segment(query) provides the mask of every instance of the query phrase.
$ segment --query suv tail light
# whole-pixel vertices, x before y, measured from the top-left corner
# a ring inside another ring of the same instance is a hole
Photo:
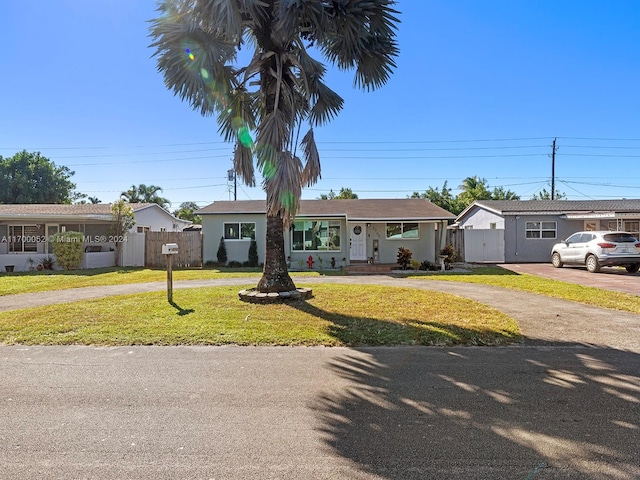
[[[602,248],[615,248],[616,245],[612,243],[608,243],[600,242],[602,243],[598,243],[597,245]]]
[[[635,246],[636,248],[640,248],[640,243],[636,243]]]

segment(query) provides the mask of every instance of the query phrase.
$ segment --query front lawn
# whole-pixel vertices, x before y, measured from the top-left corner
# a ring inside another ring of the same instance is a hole
[[[166,292],[129,295],[0,313],[0,342],[7,344],[32,344],[51,345],[74,344],[107,345],[323,345],[327,346],[348,345],[503,345],[521,341],[520,332],[516,322],[501,312],[477,302],[448,294],[411,289],[376,286],[326,285],[313,285],[315,296],[307,301],[288,304],[257,305],[241,302],[236,297],[240,287],[213,287],[174,291],[174,306],[166,302]]]

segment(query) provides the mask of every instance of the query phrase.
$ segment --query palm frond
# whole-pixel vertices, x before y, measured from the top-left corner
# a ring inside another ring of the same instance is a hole
[[[286,227],[297,212],[299,201],[301,194],[301,186],[300,181],[302,169],[302,163],[300,159],[286,150],[278,155],[278,160],[274,167],[272,175],[264,178],[263,186],[267,194],[267,216],[274,216],[280,214]]]
[[[260,151],[258,155],[258,165],[261,166],[264,160],[271,159],[263,156],[267,146],[277,152],[282,152],[289,138],[291,126],[288,119],[281,110],[276,110],[259,119],[259,123],[257,129],[257,137],[256,141],[257,147]]]
[[[234,153],[234,170],[242,179],[245,184],[250,187],[255,186],[255,179],[253,159],[253,153],[251,149],[244,146],[241,141],[237,141]]]
[[[355,86],[368,90],[377,88],[387,82],[391,69],[396,67],[394,58],[399,54],[395,33],[396,24],[400,22],[396,16],[398,12],[393,8],[394,0],[354,0],[327,6],[328,29],[318,32],[317,40],[324,55],[342,70],[356,69]]]
[[[239,43],[242,37],[242,30],[243,20],[242,13],[236,0],[196,0],[193,4],[193,15],[198,18],[202,24],[214,27],[218,36],[235,45]]]
[[[315,125],[322,125],[327,123],[333,119],[342,109],[344,104],[343,98],[325,84],[319,81],[314,84],[315,90],[313,93],[312,98],[314,102],[311,110],[309,116],[310,121]]]
[[[313,129],[310,129],[305,135],[302,140],[301,143],[305,160],[305,165],[301,175],[301,184],[307,187],[314,185],[321,177],[321,171],[320,158],[315,141]]]

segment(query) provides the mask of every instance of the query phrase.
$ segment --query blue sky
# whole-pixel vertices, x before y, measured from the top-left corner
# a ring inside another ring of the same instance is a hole
[[[455,194],[465,176],[485,177],[491,187],[504,186],[526,199],[548,185],[551,175],[551,142],[557,137],[556,186],[571,199],[640,198],[640,48],[640,3],[632,1],[607,2],[585,1],[399,0],[396,7],[401,12],[398,38],[401,51],[396,72],[385,87],[370,94],[354,89],[352,73],[331,70],[327,83],[345,99],[344,111],[330,125],[315,129],[322,162],[322,181],[302,193],[305,200],[347,186],[362,198],[400,198],[447,182]],[[57,164],[71,167],[78,190],[110,203],[133,184],[159,185],[174,208],[187,200],[203,206],[213,201],[230,199],[226,172],[231,166],[232,146],[221,141],[214,118],[200,116],[166,89],[151,54],[147,20],[155,16],[155,3],[150,0],[4,0],[0,4],[2,59],[0,63],[0,155],[8,157],[23,149],[40,152]],[[265,198],[261,189],[238,185],[238,200]]]

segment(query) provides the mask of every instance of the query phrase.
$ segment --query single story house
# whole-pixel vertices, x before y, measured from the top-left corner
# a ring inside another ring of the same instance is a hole
[[[114,253],[116,240],[113,236],[111,204],[0,204],[0,271],[5,270],[7,266],[13,267],[14,271],[28,270],[34,264],[40,263],[40,259],[53,254],[53,247],[50,239],[56,233],[66,231],[78,231],[84,234],[85,256],[82,268],[95,268],[115,265]],[[192,223],[175,217],[155,203],[132,203],[135,221],[130,233],[143,233],[147,231],[180,231]],[[139,246],[129,245],[123,255],[131,265],[144,265],[144,240],[136,242],[142,244],[142,253],[140,258]],[[131,253],[132,248],[136,248],[136,254]]]
[[[396,263],[398,248],[403,247],[410,249],[414,259],[436,263],[439,252],[445,245],[447,224],[455,219],[455,215],[424,199],[336,199],[330,200],[301,200],[298,212],[285,234],[285,252],[294,265],[304,262],[311,256],[317,264],[329,265],[334,257],[337,266],[348,265],[355,262]],[[248,261],[248,251],[251,240],[256,239],[259,261],[264,262],[266,225],[266,201],[217,201],[195,212],[202,217],[203,247],[203,261],[217,261],[217,253],[221,238],[225,239],[228,261]]]
[[[612,230],[620,230],[632,233],[637,237],[640,233],[640,199],[620,200],[478,200],[465,209],[456,219],[457,227],[464,230],[465,260],[471,262],[503,262],[510,263],[533,262],[549,262],[553,245],[566,238],[577,231]]]

